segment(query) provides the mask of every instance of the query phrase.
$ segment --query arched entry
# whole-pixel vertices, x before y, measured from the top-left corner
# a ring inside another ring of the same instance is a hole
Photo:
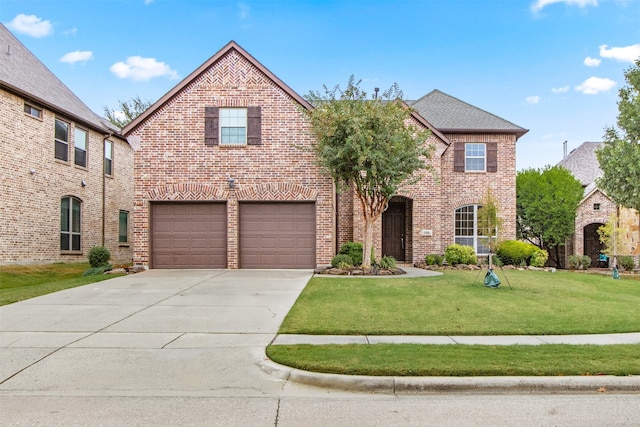
[[[412,238],[411,234],[412,226],[412,200],[408,198],[400,196],[394,196],[390,201],[387,209],[382,216],[382,256],[393,256],[397,261],[405,261],[411,258],[411,250]]]
[[[598,228],[605,224],[599,223],[591,223],[593,224],[586,225],[583,229],[584,255],[591,257],[591,266],[598,266],[599,255],[604,248],[604,245],[600,242],[598,233],[597,232]]]

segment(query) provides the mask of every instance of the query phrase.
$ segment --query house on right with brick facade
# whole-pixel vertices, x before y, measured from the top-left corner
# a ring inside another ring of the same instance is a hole
[[[597,230],[613,216],[618,217],[618,227],[624,231],[625,240],[628,245],[628,251],[617,255],[640,255],[640,245],[638,241],[638,213],[634,210],[618,206],[607,194],[597,187],[596,179],[603,176],[596,155],[596,150],[603,144],[600,142],[585,142],[571,152],[557,164],[566,168],[580,181],[584,189],[584,196],[577,210],[575,224],[575,233],[566,246],[565,257],[572,255],[585,255],[591,258],[592,266],[599,266],[599,256],[604,247],[600,241]]]

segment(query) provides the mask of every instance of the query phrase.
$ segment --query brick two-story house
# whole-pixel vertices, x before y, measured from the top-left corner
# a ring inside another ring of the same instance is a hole
[[[575,233],[567,243],[565,250],[565,258],[572,255],[585,255],[591,257],[591,267],[607,265],[599,262],[599,257],[605,246],[599,241],[598,229],[609,221],[613,217],[618,217],[617,226],[624,232],[624,240],[627,244],[625,252],[617,255],[640,255],[640,245],[638,241],[638,231],[640,226],[638,212],[633,209],[626,208],[619,206],[603,191],[597,186],[596,179],[602,176],[602,171],[597,160],[596,151],[602,144],[601,142],[584,142],[561,160],[558,165],[568,169],[581,183],[584,189],[584,196],[579,205],[576,213],[575,228]],[[569,265],[564,259],[565,265]]]
[[[132,258],[130,216],[133,209],[133,151],[117,130],[97,116],[57,78],[21,43],[0,23],[0,43],[2,47],[0,65],[0,160],[2,167],[0,180],[0,264],[47,262],[66,262],[87,261],[86,256],[91,247],[103,244],[109,248],[114,262],[130,262]]]
[[[318,168],[311,147],[315,143],[303,111],[314,107],[233,41],[224,47],[122,130],[135,151],[134,262],[153,268],[310,268],[327,263],[345,241],[361,241],[363,232],[360,210],[351,193],[336,194],[332,181]],[[432,131],[426,143],[436,145],[431,161],[436,176],[428,174],[417,184],[403,188],[392,200],[374,234],[376,256],[391,255],[404,262],[418,262],[428,253],[442,253],[449,244],[456,242],[473,246],[480,253],[485,252],[482,237],[478,236],[476,216],[479,203],[489,187],[497,197],[504,220],[503,238],[515,238],[515,143],[527,130],[439,91],[434,91],[411,103],[415,110],[412,117],[415,123]]]

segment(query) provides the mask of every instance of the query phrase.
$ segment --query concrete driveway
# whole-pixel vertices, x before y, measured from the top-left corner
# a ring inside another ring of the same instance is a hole
[[[264,356],[264,348],[274,337],[284,317],[312,275],[312,270],[153,270],[143,273],[117,278],[0,307],[0,394],[99,396],[219,396],[280,394],[285,383],[267,375],[256,365]]]

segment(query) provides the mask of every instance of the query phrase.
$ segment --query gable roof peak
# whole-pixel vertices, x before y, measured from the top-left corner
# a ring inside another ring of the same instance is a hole
[[[233,40],[230,41],[196,69],[153,104],[144,112],[137,117],[123,128],[123,134],[127,135],[135,128],[182,91],[186,87],[199,77],[203,73],[232,50],[234,50],[265,75],[286,93],[303,107],[309,109],[313,109],[312,105],[293,90],[262,64]]]

